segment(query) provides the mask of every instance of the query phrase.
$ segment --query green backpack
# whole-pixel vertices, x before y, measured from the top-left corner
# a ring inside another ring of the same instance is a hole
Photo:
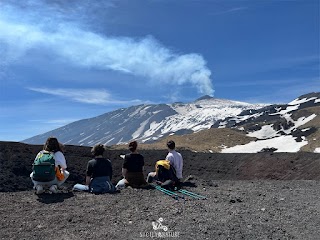
[[[41,151],[37,156],[33,164],[33,180],[43,182],[47,182],[51,181],[55,179],[55,163],[54,154],[46,151]]]

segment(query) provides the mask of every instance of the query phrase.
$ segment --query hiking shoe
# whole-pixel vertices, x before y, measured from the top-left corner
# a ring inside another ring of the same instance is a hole
[[[57,193],[58,192],[58,188],[57,185],[52,185],[49,189],[49,191],[53,193]]]
[[[68,187],[64,186],[59,186],[57,187],[58,191],[67,192],[69,191]]]
[[[42,194],[44,191],[44,189],[42,185],[37,185],[35,188],[37,196],[38,194]]]

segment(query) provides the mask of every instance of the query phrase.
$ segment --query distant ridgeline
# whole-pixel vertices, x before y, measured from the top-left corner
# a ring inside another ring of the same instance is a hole
[[[235,142],[229,143],[227,148],[223,142],[219,142],[219,146],[212,146],[212,149],[219,149],[223,152],[259,152],[263,151],[294,152],[301,151],[320,152],[319,140],[320,136],[319,130],[320,126],[320,92],[302,95],[288,104],[274,105],[252,104],[204,96],[191,103],[155,104],[147,104],[118,109],[93,118],[80,120],[43,134],[22,141],[31,144],[43,144],[48,136],[55,136],[65,144],[92,146],[97,143],[109,145],[124,144],[134,139],[142,143],[152,143],[169,136],[191,134],[205,129],[226,128],[233,129],[243,136],[251,137],[252,141],[248,143],[243,143],[239,139]],[[213,132],[212,138],[218,137]],[[196,144],[201,144],[201,139]]]
[[[93,118],[81,120],[74,122],[49,132],[22,141],[31,144],[43,144],[48,136],[55,136],[62,142],[66,144],[91,146],[97,143],[101,143],[109,145],[121,144],[126,143],[133,139],[144,143],[148,143],[156,141],[171,134],[182,135],[199,131],[205,129],[209,129],[218,119],[236,116],[245,110],[252,109],[254,110],[266,106],[261,104],[252,104],[241,102],[214,98],[209,96],[205,96],[190,103],[154,104],[147,104],[118,109]]]

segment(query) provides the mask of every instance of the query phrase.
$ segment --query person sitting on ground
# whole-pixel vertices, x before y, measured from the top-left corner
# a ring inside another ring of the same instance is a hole
[[[118,182],[116,186],[116,189],[122,189],[126,187],[126,186],[130,186],[134,188],[142,188],[147,186],[147,184],[144,178],[143,169],[144,171],[144,157],[140,154],[137,151],[137,147],[138,145],[136,141],[133,141],[129,143],[129,149],[131,153],[125,155],[124,157],[124,161],[122,169],[122,173],[123,179]]]
[[[169,160],[160,160],[156,162],[155,168],[155,172],[152,172],[148,174],[147,181],[148,183],[152,183],[154,181],[160,186],[169,190],[175,190],[179,188],[180,188],[179,181],[179,180],[176,176],[176,174],[175,169],[171,165]]]
[[[151,172],[149,173],[147,178],[147,182],[150,183],[156,180],[159,185],[160,183],[162,187],[169,188],[180,188],[182,177],[183,160],[182,156],[179,152],[175,151],[175,142],[171,140],[167,142],[168,152],[167,157],[166,155],[166,160],[163,160],[157,161],[156,166],[156,170],[155,172]]]
[[[62,151],[63,145],[58,142],[57,138],[53,137],[49,137],[44,145],[43,149],[37,155],[34,161],[33,167],[33,171],[30,175],[32,181],[34,185],[34,189],[36,190],[36,194],[41,194],[47,189],[53,193],[57,193],[59,188],[61,188],[63,184],[69,176],[71,174],[66,170],[67,168],[66,160]]]
[[[168,152],[167,157],[166,155],[166,160],[168,160],[170,161],[170,165],[173,166],[176,172],[176,174],[177,178],[181,181],[183,177],[182,173],[183,169],[183,159],[181,153],[177,152],[175,149],[175,142],[171,140],[167,142]]]
[[[92,148],[91,152],[95,159],[90,160],[87,165],[85,185],[80,184],[76,184],[73,189],[76,190],[88,191],[96,194],[111,193],[115,191],[115,187],[111,182],[113,172],[112,165],[110,160],[103,157],[105,151],[105,147],[101,144],[97,144]]]

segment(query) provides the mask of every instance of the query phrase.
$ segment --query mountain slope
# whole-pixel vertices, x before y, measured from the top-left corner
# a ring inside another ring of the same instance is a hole
[[[264,105],[257,105],[234,101],[214,98],[205,96],[191,103],[153,104],[140,105],[116,110],[93,118],[76,121],[65,126],[43,134],[25,140],[22,142],[33,144],[42,144],[46,140],[48,136],[56,136],[59,140],[65,144],[69,144],[89,146],[99,143],[110,145],[125,143],[133,139],[146,143],[155,141],[163,137],[173,134],[179,135],[196,132],[204,129],[208,129],[218,120],[223,118],[236,116],[245,110],[251,109],[256,110]]]
[[[301,96],[288,104],[267,106],[262,109],[245,111],[235,117],[230,117],[216,122],[212,127],[215,128],[234,128],[243,131],[249,137],[254,137],[258,139],[243,145],[238,145],[221,151],[226,153],[235,152],[249,152],[268,151],[291,152],[296,152],[301,150],[308,151],[315,151],[319,146],[318,142],[320,137],[320,92],[317,93],[312,93]]]
[[[175,141],[177,145],[177,150],[186,149],[191,150],[195,152],[210,152],[208,153],[218,152],[227,147],[231,147],[240,144],[245,144],[256,139],[252,137],[246,136],[246,134],[242,132],[235,129],[223,128],[216,129],[212,128],[211,129],[207,129],[194,133],[183,135],[176,135],[168,136],[154,143],[148,144],[140,144],[139,149],[160,149],[167,150],[166,143],[169,139]],[[124,149],[128,146],[118,145],[111,148],[121,149]]]

